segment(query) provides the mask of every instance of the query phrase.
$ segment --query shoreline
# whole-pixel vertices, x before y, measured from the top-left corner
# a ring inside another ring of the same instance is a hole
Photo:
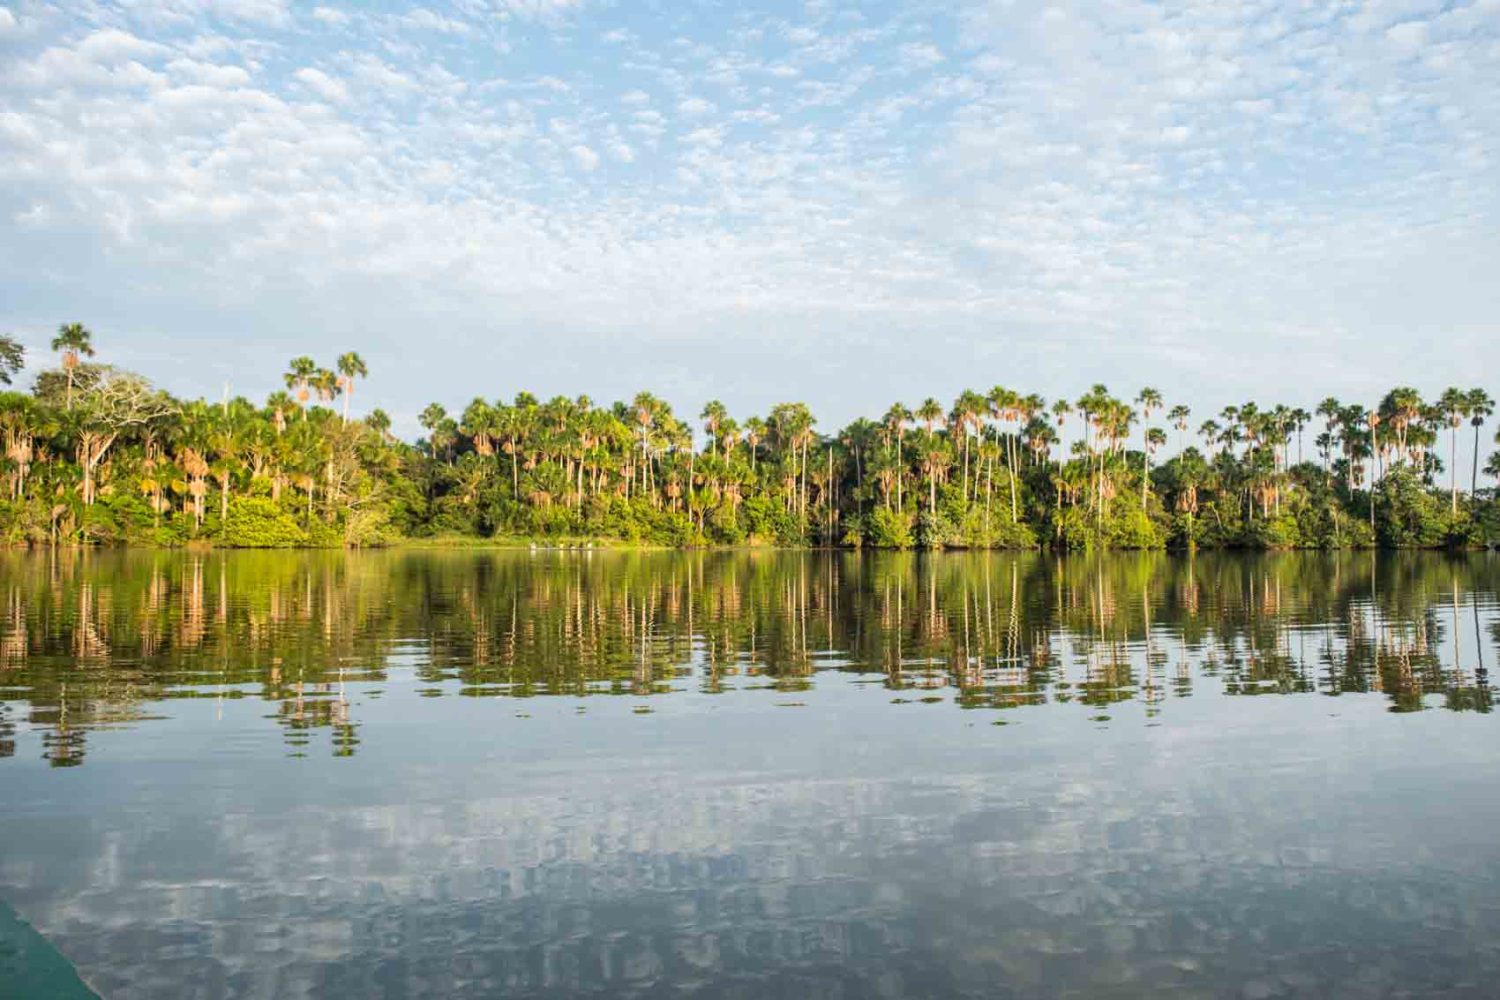
[[[556,539],[516,537],[492,538],[443,537],[439,538],[404,538],[378,544],[255,546],[224,544],[201,538],[179,546],[127,541],[89,544],[78,542],[0,544],[0,551],[46,551],[69,550],[96,551],[172,551],[339,552],[407,550],[458,551],[683,552],[781,552],[996,553],[1048,553],[1062,555],[1101,553],[1158,553],[1180,555],[1200,553],[1383,552],[1478,553],[1498,551],[1499,545],[1442,546],[1199,546],[1125,547],[1099,546],[1080,548],[1048,546],[1016,547],[984,547],[953,545],[934,547],[916,546],[898,547],[867,545],[785,545],[767,542],[675,546],[608,538]]]

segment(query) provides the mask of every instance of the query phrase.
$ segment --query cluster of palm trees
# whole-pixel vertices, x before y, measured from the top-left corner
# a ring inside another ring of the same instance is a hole
[[[1002,386],[959,393],[949,406],[931,398],[822,434],[808,405],[788,402],[739,420],[717,399],[703,406],[694,425],[649,391],[605,406],[586,396],[473,401],[456,415],[433,402],[418,417],[426,436],[412,445],[397,440],[383,411],[351,416],[351,398],[369,369],[356,352],[343,353],[327,369],[309,356],[290,361],[280,390],[264,400],[178,401],[136,376],[96,362],[91,331],[77,323],[62,326],[51,343],[59,365],[38,375],[32,394],[0,392],[0,431],[10,503],[0,527],[10,538],[125,536],[121,496],[144,502],[154,529],[169,521],[179,537],[224,530],[238,497],[256,495],[297,514],[303,524],[341,526],[355,517],[382,520],[396,534],[428,533],[621,535],[679,542],[740,540],[754,535],[786,542],[959,545],[1241,543],[1289,538],[1257,528],[1317,508],[1335,531],[1361,516],[1377,539],[1377,487],[1396,471],[1435,498],[1446,467],[1445,505],[1453,522],[1477,538],[1481,432],[1495,405],[1484,389],[1449,389],[1426,402],[1414,388],[1397,387],[1372,406],[1325,399],[1314,409],[1244,402],[1193,425],[1193,411],[1148,387],[1125,399],[1097,384],[1074,400],[1049,400]],[[1459,432],[1466,422],[1474,431],[1467,498],[1459,491]],[[19,345],[0,337],[0,379],[7,381],[22,367]],[[1304,457],[1304,432],[1312,427],[1316,461]],[[104,500],[113,514],[89,513]],[[1175,435],[1175,454],[1161,456]]]
[[[1210,511],[1220,526],[1272,520],[1300,507],[1318,478],[1350,517],[1359,509],[1375,519],[1370,490],[1390,469],[1403,468],[1430,485],[1441,464],[1435,447],[1439,430],[1448,429],[1449,508],[1459,512],[1457,428],[1466,420],[1476,429],[1470,493],[1478,492],[1478,432],[1494,408],[1486,391],[1449,389],[1431,404],[1403,386],[1368,408],[1326,399],[1315,414],[1296,406],[1249,403],[1226,407],[1189,436],[1193,411],[1148,387],[1126,401],[1098,384],[1074,401],[1045,399],[998,386],[985,393],[964,391],[948,407],[929,397],[914,409],[896,403],[877,421],[860,418],[834,434],[819,434],[811,411],[803,404],[779,404],[766,415],[737,420],[719,400],[710,401],[699,414],[705,443],[698,448],[686,423],[649,392],[609,407],[561,396],[545,402],[523,392],[510,402],[476,399],[456,419],[435,403],[422,413],[425,455],[451,469],[452,495],[476,509],[504,478],[506,498],[519,504],[582,511],[595,499],[614,497],[688,515],[697,533],[735,518],[746,499],[772,501],[792,522],[791,540],[836,542],[858,533],[874,509],[905,517],[933,542],[981,544],[994,520],[1029,526],[1036,541],[1062,536],[1061,523],[1074,511],[1083,526],[1108,523],[1121,496],[1133,489],[1131,509],[1157,524],[1159,540],[1168,541],[1174,517],[1192,534],[1196,517]],[[1327,426],[1314,440],[1322,466],[1304,460],[1304,434],[1318,415]],[[984,529],[967,539],[958,524],[970,515]],[[1176,431],[1177,455],[1158,461]]]
[[[229,517],[232,500],[240,492],[264,494],[275,504],[299,495],[297,506],[305,521],[335,522],[364,505],[375,504],[399,465],[399,448],[389,437],[390,419],[377,410],[358,422],[349,420],[348,399],[368,368],[356,352],[340,355],[332,372],[305,358],[294,359],[285,377],[288,391],[274,393],[260,406],[238,396],[217,402],[175,400],[136,375],[90,361],[96,356],[92,332],[79,323],[62,325],[50,346],[59,354],[58,368],[41,372],[31,394],[0,392],[0,422],[9,506],[0,527],[11,540],[119,540],[133,535],[121,521],[143,504],[155,529],[167,518],[180,528],[164,540],[184,540],[201,533],[213,513],[220,533]],[[324,407],[342,394],[346,404],[341,417]],[[6,382],[21,367],[19,347],[13,364],[5,367]]]

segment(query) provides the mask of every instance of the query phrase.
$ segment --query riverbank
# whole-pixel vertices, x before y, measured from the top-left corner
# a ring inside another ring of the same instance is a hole
[[[842,544],[791,544],[762,540],[721,543],[705,541],[678,546],[628,539],[591,537],[501,536],[492,537],[438,536],[390,538],[363,544],[342,543],[258,545],[235,544],[209,538],[199,538],[180,543],[166,543],[147,540],[117,540],[92,543],[68,542],[16,542],[0,545],[0,550],[134,549],[168,551],[328,551],[397,550],[458,551],[537,551],[716,552],[759,551],[807,552],[986,552],[995,553],[1162,552],[1174,554],[1209,553],[1348,552],[1376,551],[1393,552],[1471,553],[1500,550],[1500,544],[1492,542],[1456,545],[1233,545],[1081,546],[1043,545],[1014,547]]]

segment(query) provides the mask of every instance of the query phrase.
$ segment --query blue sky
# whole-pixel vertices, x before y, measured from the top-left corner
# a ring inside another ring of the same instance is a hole
[[[426,401],[580,392],[608,401],[649,387],[692,414],[712,396],[739,412],[805,398],[828,427],[890,404],[1000,385],[1073,397],[1097,380],[1126,395],[1149,383],[1204,414],[1247,398],[1309,405],[1328,393],[1360,399],[1402,381],[1426,391],[1485,382],[1500,366],[1500,1],[1356,3],[738,3],[469,0],[434,6],[234,0],[24,1],[0,5],[0,325],[40,352],[57,323],[79,319],[95,330],[102,358],[141,370],[180,394],[267,393],[291,356],[360,350],[373,370],[356,403],[385,406],[408,431]]]

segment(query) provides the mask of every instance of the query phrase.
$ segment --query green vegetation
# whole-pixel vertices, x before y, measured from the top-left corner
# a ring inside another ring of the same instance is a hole
[[[175,400],[135,374],[96,362],[91,331],[76,323],[63,326],[51,343],[60,365],[38,375],[31,393],[0,392],[0,431],[8,489],[0,500],[0,540],[12,544],[203,543],[247,547],[378,545],[401,539],[595,540],[677,547],[745,544],[1028,549],[1471,547],[1500,541],[1500,508],[1493,488],[1480,490],[1480,434],[1494,407],[1486,391],[1449,389],[1433,402],[1398,386],[1373,407],[1326,398],[1317,408],[1230,406],[1189,434],[1193,414],[1148,387],[1126,402],[1098,384],[1076,401],[1053,402],[997,387],[985,394],[966,390],[947,409],[934,398],[824,435],[807,405],[788,402],[740,423],[716,400],[699,414],[705,441],[699,448],[689,424],[649,392],[605,407],[583,396],[545,401],[523,392],[508,403],[476,399],[455,416],[435,402],[420,414],[426,437],[412,444],[394,438],[386,414],[350,415],[356,380],[369,374],[358,353],[343,353],[331,371],[307,356],[291,361],[281,390],[259,405],[240,397],[217,402]],[[0,379],[8,384],[21,367],[23,351],[11,338],[0,338]],[[1474,434],[1467,490],[1460,490],[1459,438],[1466,422]],[[1492,457],[1483,472],[1500,477],[1500,460]]]

